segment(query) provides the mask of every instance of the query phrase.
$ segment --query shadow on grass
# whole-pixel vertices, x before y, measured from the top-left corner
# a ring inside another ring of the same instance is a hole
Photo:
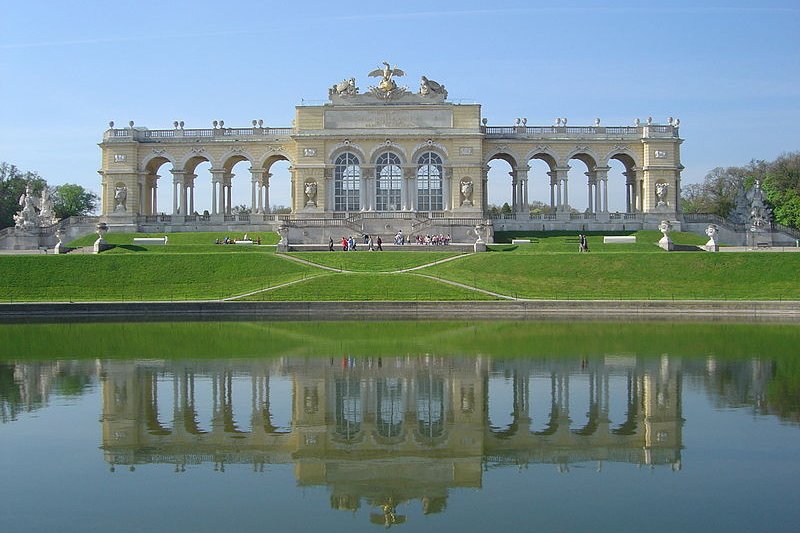
[[[695,252],[706,251],[702,247],[693,245],[674,244],[673,251],[688,252]]]
[[[147,248],[141,246],[133,245],[114,245],[115,248],[119,248],[134,252],[138,252],[147,251]]]

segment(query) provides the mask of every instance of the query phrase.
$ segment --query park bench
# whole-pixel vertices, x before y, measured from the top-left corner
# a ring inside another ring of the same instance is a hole
[[[155,238],[149,238],[137,237],[133,239],[133,245],[166,245],[168,241],[167,235],[163,237]]]
[[[535,244],[539,242],[539,239],[534,238],[532,239],[512,239],[511,244],[517,245],[522,244]]]
[[[615,243],[628,244],[636,244],[636,236],[632,235],[630,236],[603,236],[603,244]]]
[[[755,245],[759,248],[767,248],[771,247],[770,243],[764,242],[760,242]]]

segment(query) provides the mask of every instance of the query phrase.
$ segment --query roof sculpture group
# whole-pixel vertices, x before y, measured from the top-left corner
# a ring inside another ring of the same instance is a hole
[[[411,94],[407,87],[398,86],[394,78],[405,76],[405,72],[388,62],[384,61],[383,66],[370,72],[367,76],[381,78],[377,85],[369,87],[369,93],[360,94],[354,76],[333,85],[329,90],[329,96],[332,100],[338,98],[346,99],[357,96],[364,96],[371,95],[383,101],[397,100],[406,95]],[[422,75],[420,82],[420,87],[417,96],[426,97],[438,101],[444,101],[448,94],[444,85]]]

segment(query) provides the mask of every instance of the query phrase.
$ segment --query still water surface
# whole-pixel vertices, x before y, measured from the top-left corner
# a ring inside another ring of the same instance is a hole
[[[800,508],[796,488],[800,473],[800,328],[792,326],[658,324],[404,323],[223,323],[0,325],[0,520],[4,531],[373,531],[387,527],[410,531],[796,531],[800,525]]]

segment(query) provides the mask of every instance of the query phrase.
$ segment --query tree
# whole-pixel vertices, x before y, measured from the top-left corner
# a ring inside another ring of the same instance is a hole
[[[251,209],[244,204],[239,204],[241,205],[234,206],[231,210],[233,214],[251,214]]]
[[[501,208],[500,210],[501,214],[505,215],[509,215],[513,213],[511,206],[507,203],[509,202],[505,202]]]
[[[28,171],[24,172],[20,171],[15,165],[4,162],[0,163],[0,229],[14,225],[13,216],[20,210],[19,199],[25,191],[27,185],[30,184],[34,194],[39,194],[46,185],[46,181],[35,172]]]
[[[744,167],[717,167],[707,173],[702,183],[682,186],[681,203],[682,208],[685,213],[711,213],[723,217],[727,217],[735,206],[736,196],[742,185],[751,185],[755,178],[764,174],[764,162],[755,160]]]
[[[800,229],[800,152],[795,152],[782,155],[774,161],[768,164],[762,185],[768,201],[772,208],[775,221],[784,225]]]
[[[98,196],[92,192],[85,189],[81,185],[67,183],[56,187],[53,196],[53,200],[55,216],[60,219],[67,218],[71,216],[79,216],[88,214],[96,210],[100,200]]]

